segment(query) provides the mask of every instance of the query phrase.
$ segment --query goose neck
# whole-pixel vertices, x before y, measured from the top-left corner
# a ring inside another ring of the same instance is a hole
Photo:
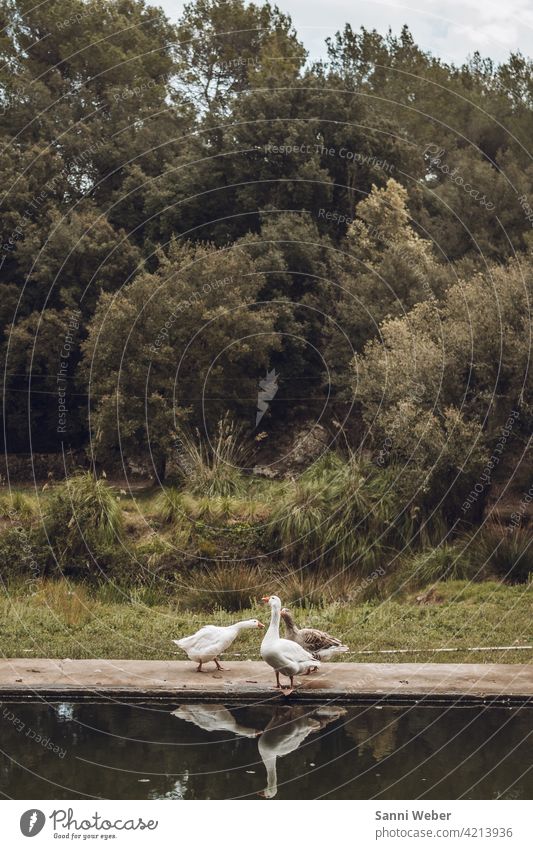
[[[268,636],[270,637],[274,636],[279,638],[280,614],[280,609],[277,607],[271,607],[271,619],[268,631]]]
[[[297,633],[298,629],[292,616],[289,612],[284,615],[284,622],[288,633],[295,634]]]

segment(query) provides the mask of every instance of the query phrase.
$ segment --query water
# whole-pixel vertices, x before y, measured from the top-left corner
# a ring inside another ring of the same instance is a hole
[[[500,707],[340,706],[205,705],[93,703],[1,703],[0,708],[0,791],[4,797],[19,799],[117,798],[130,799],[178,798],[195,799],[259,798],[302,799],[321,797],[343,799],[533,798],[533,709]]]

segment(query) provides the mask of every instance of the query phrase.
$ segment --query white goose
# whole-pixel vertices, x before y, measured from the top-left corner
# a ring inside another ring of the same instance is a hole
[[[293,708],[279,711],[279,707],[274,713],[273,717],[265,729],[258,742],[259,753],[267,772],[267,787],[261,795],[269,799],[274,798],[277,794],[277,759],[285,756],[296,750],[311,733],[318,731],[321,727],[320,722],[307,715],[298,715]]]
[[[172,641],[182,649],[191,660],[199,664],[196,671],[201,672],[203,663],[213,660],[219,670],[225,669],[219,664],[218,656],[229,648],[242,630],[257,628],[264,629],[264,625],[256,619],[252,619],[235,623],[229,626],[220,626],[208,625],[203,627],[193,635]]]
[[[209,732],[218,731],[227,731],[246,738],[256,738],[263,732],[259,729],[243,726],[238,723],[235,718],[225,706],[221,704],[204,704],[192,705],[184,704],[172,712],[172,715],[180,719],[194,724],[201,729]]]
[[[275,706],[274,714],[258,741],[258,748],[267,772],[267,787],[261,795],[269,799],[277,796],[277,759],[285,756],[296,750],[310,734],[317,732],[346,714],[346,709],[327,706],[320,707],[310,713],[302,707],[283,707]]]
[[[290,686],[287,695],[294,690],[294,676],[306,672],[310,669],[320,667],[320,662],[310,653],[295,642],[279,637],[281,603],[280,598],[274,595],[262,598],[263,602],[268,603],[271,609],[271,622],[262,642],[260,652],[263,660],[275,670],[276,678],[276,688],[283,688],[278,677],[282,674],[290,678]]]

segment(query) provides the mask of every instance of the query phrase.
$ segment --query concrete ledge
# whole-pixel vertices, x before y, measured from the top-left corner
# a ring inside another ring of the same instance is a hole
[[[28,659],[0,659],[0,699],[97,700],[103,698],[135,700],[150,698],[165,698],[183,701],[262,701],[283,698],[274,688],[274,672],[262,662],[227,661],[227,670],[219,673],[211,664],[207,665],[207,672],[197,673],[193,663],[185,661]],[[533,703],[533,666],[496,664],[376,664],[339,662],[323,665],[318,673],[299,677],[300,687],[291,698],[308,701],[377,702],[411,703],[422,700],[426,703],[459,702],[475,703],[493,701],[516,704]]]

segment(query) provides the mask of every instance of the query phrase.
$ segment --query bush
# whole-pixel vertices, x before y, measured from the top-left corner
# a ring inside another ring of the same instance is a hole
[[[256,566],[241,563],[219,564],[209,567],[198,567],[194,569],[190,577],[184,581],[184,585],[177,591],[180,604],[191,610],[204,611],[210,612],[218,608],[235,612],[253,607],[268,590],[268,583],[263,572]]]
[[[334,454],[327,455],[290,486],[273,511],[267,532],[272,544],[286,549],[299,564],[315,562],[353,567],[360,575],[374,569],[384,561],[387,548],[403,539],[405,521],[398,520],[396,500],[391,484],[390,472],[378,470],[351,452],[346,459]]]
[[[246,486],[241,470],[246,453],[246,449],[240,429],[226,416],[218,422],[213,442],[203,440],[198,429],[193,434],[183,429],[177,433],[176,444],[177,463],[182,473],[182,481],[187,490],[194,495],[211,497],[216,496],[228,497],[244,493]]]
[[[498,524],[485,525],[477,534],[471,534],[469,545],[470,556],[480,569],[484,569],[493,576],[511,583],[526,583],[533,574],[533,534],[525,528],[519,528],[509,529]]]
[[[52,552],[60,568],[78,565],[81,558],[90,566],[91,554],[96,557],[103,553],[108,553],[123,537],[122,513],[118,499],[103,479],[96,479],[90,472],[71,477],[55,489],[50,499],[44,519],[44,530]]]
[[[49,557],[49,550],[43,539],[42,531],[20,524],[18,528],[12,527],[0,534],[0,573],[3,581],[21,578],[28,579],[36,579],[46,575]]]
[[[446,544],[423,550],[403,559],[400,569],[393,579],[393,583],[397,586],[405,584],[410,588],[423,587],[446,580],[480,580],[485,576],[482,569],[471,560],[467,545],[458,543],[454,545]]]

